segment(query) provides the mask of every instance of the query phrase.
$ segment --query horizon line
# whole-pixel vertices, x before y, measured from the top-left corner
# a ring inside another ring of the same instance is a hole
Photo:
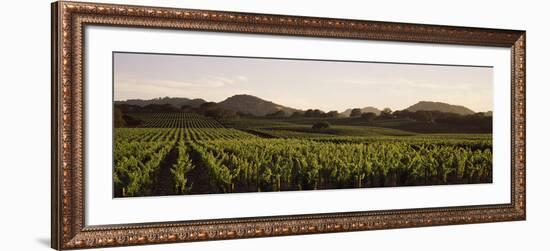
[[[141,100],[146,101],[156,99],[172,98],[170,99],[179,98],[183,98],[191,100],[200,99],[204,100],[206,102],[220,103],[229,98],[236,96],[249,96],[257,98],[267,102],[270,102],[284,107],[301,111],[305,111],[311,109],[315,110],[316,109],[320,110],[324,112],[337,111],[338,113],[342,113],[350,109],[357,109],[355,108],[361,109],[369,107],[372,107],[381,111],[386,108],[390,108],[393,111],[400,111],[405,110],[409,107],[419,103],[424,102],[441,103],[454,106],[460,106],[470,110],[476,113],[491,112],[494,110],[480,111],[476,111],[466,106],[458,104],[452,104],[445,102],[440,101],[420,100],[415,103],[410,105],[406,108],[402,109],[394,109],[390,107],[386,107],[380,108],[372,105],[368,105],[361,107],[350,107],[346,109],[341,112],[336,109],[331,109],[327,111],[320,109],[316,108],[312,108],[302,109],[290,107],[270,100],[267,100],[257,96],[249,94],[235,94],[225,98],[224,100],[217,102],[213,101],[209,101],[203,98],[176,97],[172,97],[168,96],[151,98],[147,99],[141,98],[134,98],[123,100],[117,100],[113,99],[113,106],[115,102],[127,102],[130,100]]]

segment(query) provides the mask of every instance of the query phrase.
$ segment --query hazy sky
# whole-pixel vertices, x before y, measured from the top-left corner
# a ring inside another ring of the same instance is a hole
[[[325,111],[334,110],[341,112],[349,108],[372,106],[379,108],[389,107],[393,110],[399,110],[421,101],[436,101],[465,106],[477,112],[493,110],[493,69],[488,67],[475,67],[424,65],[345,62],[271,59],[144,54],[114,53],[114,100],[136,99],[148,99],[167,96],[172,97],[202,98],[208,101],[218,102],[237,94],[248,94],[283,105],[299,109],[317,108]]]

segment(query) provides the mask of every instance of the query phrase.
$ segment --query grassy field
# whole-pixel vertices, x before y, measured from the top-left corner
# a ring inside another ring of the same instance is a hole
[[[422,123],[404,119],[366,121],[360,118],[244,118],[220,121],[192,113],[142,113],[130,115],[142,121],[141,125],[135,128],[115,128],[114,173],[115,197],[154,196],[162,195],[281,191],[378,187],[483,183],[492,182],[492,137],[490,133],[476,133],[475,129],[432,123]],[[330,127],[323,129],[312,129],[313,125],[320,122],[328,122]]]
[[[325,121],[331,124],[333,128],[343,128],[345,131],[345,126],[352,127],[359,130],[366,129],[365,131],[373,130],[373,128],[383,128],[388,130],[388,132],[398,136],[414,133],[427,133],[431,134],[436,133],[469,133],[467,134],[483,132],[475,127],[461,126],[449,124],[442,124],[416,121],[409,119],[395,119],[383,120],[367,121],[361,118],[351,118],[284,118],[280,119],[274,118],[244,118],[228,122],[232,127],[253,128],[258,128],[262,129],[287,127],[307,127],[311,128],[313,124],[321,121]],[[396,129],[393,132],[389,129]]]

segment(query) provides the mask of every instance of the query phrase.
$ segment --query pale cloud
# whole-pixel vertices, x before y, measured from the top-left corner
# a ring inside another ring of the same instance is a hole
[[[201,84],[206,84],[207,86],[220,87],[233,84],[236,82],[235,79],[225,77],[213,76],[207,76],[198,81]]]
[[[137,86],[154,86],[166,88],[175,88],[198,87],[206,88],[217,87],[221,87],[234,84],[240,81],[247,81],[246,77],[242,76],[238,76],[234,78],[229,78],[209,75],[201,78],[195,81],[181,80],[152,79],[133,79],[125,77],[121,78],[120,77],[115,80],[116,84],[122,83],[129,84],[133,84]]]
[[[350,85],[364,87],[369,87],[376,86],[381,84],[380,81],[370,80],[357,80],[345,79],[338,82],[341,84]],[[329,84],[333,84],[333,82],[328,82]]]
[[[207,75],[194,81],[158,79],[133,79],[125,75],[115,76],[115,100],[121,100],[137,98],[143,98],[143,99],[167,96],[174,97],[203,98],[204,92],[213,92],[226,90],[223,88],[231,88],[235,93],[250,94],[254,92],[238,86],[238,83],[248,81],[246,77],[241,75],[233,77],[223,77],[211,75]],[[221,95],[220,98],[226,97]]]
[[[422,82],[409,79],[401,78],[392,78],[394,79],[374,80],[343,80],[338,82],[341,84],[347,84],[362,87],[388,87],[411,88],[425,88],[430,89],[453,90],[467,90],[473,85],[469,83],[458,83],[450,85],[443,85],[439,83],[431,82]]]
[[[411,81],[409,80],[405,82],[401,80],[401,84],[410,88],[422,88],[440,90],[468,90],[470,87],[467,83],[459,84],[442,85],[437,83],[429,82],[421,82]]]
[[[238,80],[243,81],[248,81],[248,77],[247,77],[243,75],[240,75],[236,77]]]

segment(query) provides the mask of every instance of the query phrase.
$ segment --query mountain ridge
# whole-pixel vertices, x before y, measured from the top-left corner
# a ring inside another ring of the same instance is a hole
[[[271,101],[268,101],[255,96],[246,94],[238,94],[227,98],[217,104],[222,107],[246,114],[251,114],[257,116],[264,116],[268,114],[274,113],[278,111],[283,111],[287,117],[293,113],[301,110],[292,108],[277,104]]]
[[[441,102],[425,101],[420,101],[417,103],[412,105],[405,109],[403,110],[407,110],[412,112],[421,111],[421,110],[426,111],[437,111],[450,113],[454,113],[462,115],[470,115],[475,113],[474,111],[464,106],[458,105],[453,105],[446,103]]]
[[[221,107],[245,114],[249,114],[257,116],[263,116],[274,113],[278,111],[283,111],[287,117],[296,112],[304,112],[302,110],[282,105],[248,94],[236,94],[216,103]],[[143,107],[152,104],[169,104],[179,108],[184,105],[192,107],[198,107],[208,101],[200,98],[194,98],[196,99],[176,97],[163,97],[165,98],[143,99],[130,99],[123,101],[115,101],[115,104],[122,104],[135,105]],[[467,115],[474,114],[474,111],[464,106],[458,105],[454,105],[442,102],[426,101],[420,101],[402,110],[407,110],[413,112],[422,110],[427,111],[436,111],[454,113],[462,115]],[[382,112],[378,108],[371,106],[360,108],[363,113],[371,112],[378,115]],[[348,117],[351,115],[352,107],[340,113],[341,116]]]

